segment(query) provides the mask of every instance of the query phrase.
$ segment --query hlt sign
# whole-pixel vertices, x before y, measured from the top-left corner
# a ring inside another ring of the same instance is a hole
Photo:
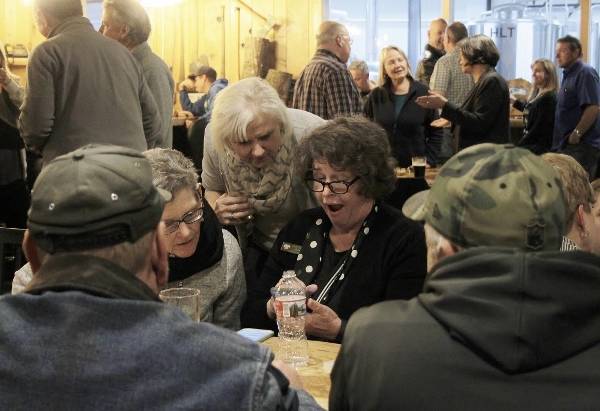
[[[512,38],[513,34],[516,29],[516,27],[494,27],[490,28],[490,37],[493,38]]]

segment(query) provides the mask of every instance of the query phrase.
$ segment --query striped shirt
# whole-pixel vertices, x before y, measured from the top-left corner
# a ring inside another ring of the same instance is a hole
[[[459,62],[460,52],[456,47],[452,52],[448,53],[440,58],[435,65],[429,84],[431,90],[443,93],[450,103],[461,106],[466,99],[474,84],[473,80],[471,76],[462,72]]]
[[[348,116],[362,113],[360,94],[345,64],[334,54],[327,50],[319,49],[313,58],[303,70],[295,85],[292,107],[298,109],[310,112],[317,115],[326,120],[341,116]]]
[[[564,236],[562,240],[560,251],[574,251],[579,249],[579,247],[570,239],[565,236]]]

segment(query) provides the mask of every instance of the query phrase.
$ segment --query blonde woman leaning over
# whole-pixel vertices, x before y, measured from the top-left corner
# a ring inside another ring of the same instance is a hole
[[[261,271],[270,249],[281,228],[300,212],[316,204],[313,194],[307,189],[302,180],[293,174],[292,163],[298,142],[314,128],[326,122],[316,115],[303,111],[286,108],[275,90],[266,81],[259,78],[247,78],[227,87],[217,95],[210,122],[206,130],[202,171],[202,183],[206,190],[206,199],[214,210],[221,224],[235,226],[243,254],[247,285],[250,289]]]

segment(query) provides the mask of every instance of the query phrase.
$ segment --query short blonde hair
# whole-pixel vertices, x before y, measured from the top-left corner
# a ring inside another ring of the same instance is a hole
[[[390,85],[391,81],[389,77],[385,71],[385,59],[387,58],[387,54],[391,51],[395,51],[399,53],[406,61],[408,70],[408,76],[412,81],[414,78],[411,69],[409,61],[404,51],[398,47],[393,45],[390,45],[383,48],[380,53],[379,64],[379,71],[378,86]]]
[[[211,116],[210,127],[213,145],[217,151],[223,154],[227,145],[232,142],[247,142],[247,129],[251,122],[262,116],[275,120],[281,125],[281,137],[285,139],[291,137],[291,129],[286,108],[275,89],[266,81],[257,77],[252,77],[241,80],[233,85],[227,87],[217,94]]]
[[[579,205],[583,205],[585,211],[589,213],[591,210],[591,205],[595,203],[595,198],[592,186],[589,182],[588,174],[578,161],[568,155],[556,153],[546,153],[542,155],[542,159],[549,163],[557,172],[563,184],[567,215],[566,226],[569,231],[574,221],[576,212]]]

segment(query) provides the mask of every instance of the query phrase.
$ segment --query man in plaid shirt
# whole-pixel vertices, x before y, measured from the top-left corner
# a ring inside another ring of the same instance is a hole
[[[320,26],[317,38],[317,50],[314,57],[304,69],[295,85],[292,107],[313,113],[324,119],[331,119],[338,116],[347,116],[362,113],[359,92],[346,65],[350,55],[352,41],[346,28],[342,24],[331,21],[325,21]]]
[[[463,23],[459,22],[453,22],[446,30],[444,37],[444,47],[447,53],[436,62],[430,81],[430,89],[443,95],[452,103],[459,106],[465,101],[474,84],[471,76],[462,72],[459,62],[460,52],[456,47],[457,43],[468,36],[467,30]],[[452,141],[452,137],[449,126],[444,129],[440,159],[445,160],[453,155]]]

